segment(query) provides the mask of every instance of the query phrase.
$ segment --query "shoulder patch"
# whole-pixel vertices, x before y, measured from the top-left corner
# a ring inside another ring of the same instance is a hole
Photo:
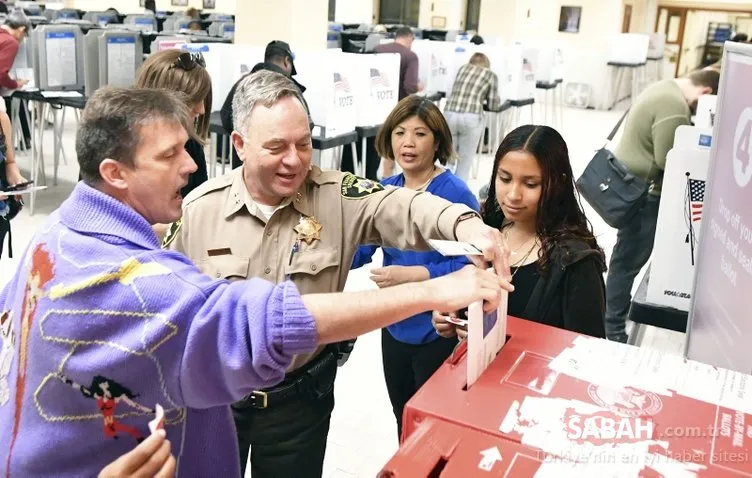
[[[161,247],[164,249],[168,247],[172,243],[176,237],[182,226],[182,218],[171,224],[163,239]]]
[[[359,177],[351,173],[348,173],[343,177],[341,185],[341,193],[343,197],[348,198],[356,199],[365,197],[379,191],[385,190],[384,188],[379,182]]]

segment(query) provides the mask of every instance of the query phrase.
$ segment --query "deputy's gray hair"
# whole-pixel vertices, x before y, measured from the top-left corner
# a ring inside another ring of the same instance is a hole
[[[251,113],[258,104],[270,108],[285,97],[294,97],[300,102],[302,107],[306,111],[306,104],[298,87],[287,77],[279,73],[267,70],[260,70],[245,77],[237,87],[232,103],[233,113],[233,122],[235,130],[246,135],[250,126]]]

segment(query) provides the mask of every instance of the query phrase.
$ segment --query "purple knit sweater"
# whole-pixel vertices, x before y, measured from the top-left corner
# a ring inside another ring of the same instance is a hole
[[[316,346],[315,322],[305,308],[294,285],[288,281],[277,286],[259,279],[231,283],[206,277],[182,255],[162,250],[148,222],[128,206],[80,182],[70,197],[54,212],[27,249],[22,265],[0,295],[0,475],[21,477],[68,476],[96,476],[103,467],[132,448],[149,433],[148,424],[158,403],[166,411],[166,430],[178,463],[178,476],[239,476],[238,451],[229,405],[256,389],[280,383],[293,355],[311,352]]]

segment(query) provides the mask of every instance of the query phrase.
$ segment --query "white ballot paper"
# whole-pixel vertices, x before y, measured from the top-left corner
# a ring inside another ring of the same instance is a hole
[[[482,300],[472,303],[468,308],[467,363],[467,386],[471,387],[489,365],[493,361],[506,340],[507,320],[507,311],[508,291],[502,291],[498,308],[488,313],[484,313]]]
[[[148,426],[152,434],[156,432],[156,431],[160,429],[164,429],[165,415],[163,407],[159,404],[156,404],[155,411],[155,418],[148,423]]]
[[[428,240],[429,245],[444,256],[454,256],[477,255],[484,255],[481,251],[471,244],[463,242],[442,240]]]

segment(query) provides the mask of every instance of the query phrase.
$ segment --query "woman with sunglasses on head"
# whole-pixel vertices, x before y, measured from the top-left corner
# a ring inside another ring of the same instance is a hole
[[[465,183],[444,167],[453,155],[452,135],[441,111],[431,101],[419,96],[412,95],[401,100],[386,119],[376,138],[376,149],[380,156],[397,162],[404,172],[383,180],[382,184],[423,191],[456,203],[463,203],[478,212],[478,201]],[[401,433],[403,409],[406,403],[439,367],[452,352],[457,343],[456,338],[441,338],[432,327],[430,311],[413,316],[382,330],[382,352],[384,373],[389,396],[397,423],[399,437]],[[464,257],[445,257],[437,251],[405,251],[393,248],[383,248],[383,267],[371,269],[371,278],[381,289],[409,282],[418,282],[445,275],[460,269],[470,262]],[[370,262],[378,246],[365,245],[360,247],[354,259],[352,268],[357,268]]]
[[[524,125],[514,130],[505,137],[496,154],[488,196],[481,211],[485,224],[501,229],[511,252],[510,261],[514,291],[508,295],[508,315],[596,337],[605,338],[605,288],[603,274],[606,268],[604,255],[593,234],[592,229],[578,201],[566,143],[557,131],[547,126]],[[433,320],[436,331],[444,337],[465,336],[467,332],[447,322],[447,316],[434,312]]]
[[[166,89],[183,93],[195,119],[195,131],[189,132],[190,137],[185,146],[186,150],[196,163],[198,167],[197,171],[189,177],[189,183],[181,190],[181,194],[184,198],[188,193],[207,180],[208,176],[204,148],[208,136],[212,98],[212,87],[210,75],[205,68],[205,63],[202,54],[177,50],[165,50],[151,55],[143,64],[139,70],[135,85],[138,88]]]

